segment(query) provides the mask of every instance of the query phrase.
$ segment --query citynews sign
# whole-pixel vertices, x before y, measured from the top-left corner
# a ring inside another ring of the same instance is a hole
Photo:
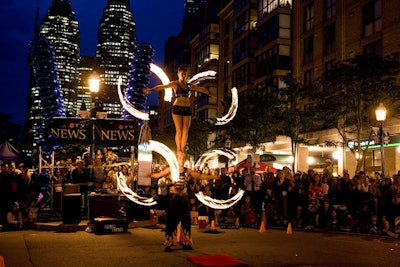
[[[137,144],[140,131],[140,126],[134,120],[112,119],[97,119],[67,118],[54,118],[46,123],[46,136],[53,135],[57,136],[58,141],[62,143],[78,143],[89,144],[95,142],[95,143],[110,146],[121,146],[128,145],[132,146]]]

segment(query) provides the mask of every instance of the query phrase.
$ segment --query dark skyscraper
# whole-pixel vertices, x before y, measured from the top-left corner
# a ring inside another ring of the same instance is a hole
[[[121,105],[117,93],[117,81],[121,76],[123,85],[126,86],[133,54],[136,37],[136,31],[129,0],[108,0],[107,5],[103,12],[103,16],[99,23],[97,50],[96,55],[101,71],[100,75],[102,82],[99,95],[102,102],[104,111],[106,111],[108,117],[121,117],[122,111]]]
[[[187,19],[195,15],[200,8],[206,3],[206,0],[186,0],[184,6],[184,19]]]

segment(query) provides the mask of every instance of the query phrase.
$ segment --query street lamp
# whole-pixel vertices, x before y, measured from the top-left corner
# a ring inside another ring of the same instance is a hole
[[[380,121],[379,131],[380,141],[381,161],[381,175],[384,179],[385,177],[385,173],[384,154],[384,140],[383,123],[386,119],[387,111],[383,103],[380,103],[376,110],[375,109],[376,115],[376,119],[379,123]]]
[[[96,118],[96,100],[93,99],[94,94],[99,92],[100,86],[100,78],[96,71],[94,70],[90,76],[89,79],[89,89],[92,94],[92,107],[91,114],[92,112],[92,118]],[[95,146],[95,124],[93,120],[92,122],[92,137],[91,156],[91,164],[94,165],[95,151],[94,152]]]
[[[99,92],[100,78],[96,71],[93,71],[89,78],[89,86],[90,92],[95,93]]]

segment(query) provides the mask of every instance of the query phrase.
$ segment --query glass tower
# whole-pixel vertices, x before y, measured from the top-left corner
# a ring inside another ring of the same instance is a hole
[[[64,105],[67,116],[75,116],[78,108],[76,104],[76,90],[78,74],[78,68],[80,60],[79,46],[80,36],[78,25],[74,12],[71,8],[71,4],[69,0],[54,0],[40,26],[39,9],[39,4],[36,12],[35,33],[35,39],[39,34],[50,40],[55,53],[56,68],[59,75],[63,97]],[[31,68],[30,81],[30,91],[28,95],[28,100],[25,121],[25,142],[30,149],[34,149],[37,145],[39,137],[38,134],[38,129],[43,126],[43,118],[41,112],[41,100],[39,96],[39,89],[36,85],[36,81],[33,72]],[[31,64],[31,59],[29,56],[28,63]],[[27,151],[28,154],[33,151]]]
[[[77,101],[76,89],[79,75],[78,70],[80,59],[80,51],[79,47],[80,39],[80,33],[78,27],[78,22],[75,18],[75,13],[71,8],[71,4],[69,0],[53,0],[52,4],[43,20],[40,30],[40,34],[44,36],[51,41],[54,49],[56,60],[56,65],[60,80],[63,94],[64,105],[67,117],[76,116],[76,112],[79,107],[76,106]]]
[[[136,31],[129,0],[108,0],[106,8],[103,11],[103,16],[100,20],[99,24],[96,56],[100,69],[100,77],[102,81],[102,86],[98,95],[102,103],[104,112],[107,112],[107,117],[113,118],[117,118],[121,117],[122,109],[118,96],[117,89],[117,81],[121,76],[123,86],[126,86],[128,79],[131,62],[133,58],[133,54],[136,37]]]

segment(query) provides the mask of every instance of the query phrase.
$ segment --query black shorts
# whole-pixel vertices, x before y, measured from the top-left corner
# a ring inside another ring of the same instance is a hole
[[[175,115],[186,116],[190,116],[192,115],[190,107],[184,106],[173,106],[172,109],[172,113]]]

